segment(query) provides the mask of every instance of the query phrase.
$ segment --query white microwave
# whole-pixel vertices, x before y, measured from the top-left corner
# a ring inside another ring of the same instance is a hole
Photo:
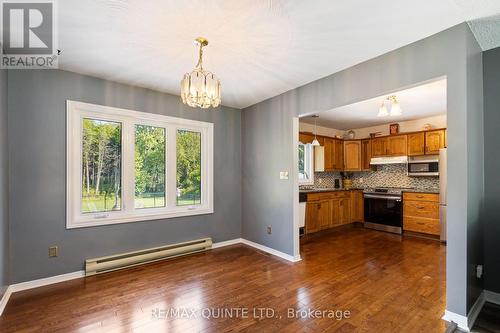
[[[439,176],[439,156],[437,155],[435,156],[428,156],[410,157],[408,164],[408,176]]]

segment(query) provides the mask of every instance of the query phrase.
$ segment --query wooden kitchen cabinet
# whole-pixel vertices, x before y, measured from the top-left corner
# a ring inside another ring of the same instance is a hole
[[[341,225],[342,220],[341,219],[341,209],[340,200],[342,199],[337,198],[333,198],[330,205],[331,209],[331,227],[335,227],[336,226]]]
[[[334,170],[338,171],[342,171],[344,168],[344,149],[343,140],[338,139],[334,139]]]
[[[375,138],[371,140],[371,143],[372,157],[376,157],[387,156],[387,137],[384,137],[380,138]]]
[[[319,200],[317,201],[307,202],[306,205],[306,222],[305,220],[306,233],[312,233],[329,227],[331,223],[330,202],[329,200]]]
[[[361,141],[357,140],[351,141],[344,141],[344,171],[361,171]]]
[[[424,155],[425,153],[425,134],[424,132],[420,132],[418,133],[408,134],[407,137],[407,144],[408,156],[415,156]]]
[[[359,190],[354,190],[352,191],[351,192],[351,218],[352,222],[363,222],[364,220],[364,202],[363,191]]]
[[[440,235],[439,202],[439,195],[432,193],[417,193],[405,192],[403,195],[403,229],[406,231],[416,232],[426,234],[438,236]]]
[[[340,224],[348,224],[352,222],[351,219],[351,200],[349,194],[343,198],[340,199]]]
[[[334,169],[334,139],[330,138],[325,138],[324,141],[324,155],[325,171],[333,171]]]
[[[364,171],[368,171],[372,168],[370,168],[371,152],[371,140],[367,139],[368,140],[361,140],[361,169]]]
[[[300,132],[299,135],[299,141],[303,144],[311,144],[314,139],[314,135],[307,133]]]
[[[406,156],[407,154],[407,136],[405,135],[397,135],[395,136],[391,136],[387,138],[387,155],[392,156]]]
[[[443,129],[439,130],[429,131],[425,132],[425,154],[439,154],[439,150],[446,147],[446,130]]]

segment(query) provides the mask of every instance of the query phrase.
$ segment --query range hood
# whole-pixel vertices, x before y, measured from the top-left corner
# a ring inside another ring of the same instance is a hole
[[[408,162],[408,157],[406,156],[396,156],[394,157],[383,157],[371,158],[370,163],[370,165],[377,165],[396,164],[407,164]]]

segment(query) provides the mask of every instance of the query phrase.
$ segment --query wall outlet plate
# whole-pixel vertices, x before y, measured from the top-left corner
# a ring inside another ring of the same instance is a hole
[[[476,268],[476,276],[478,279],[482,278],[483,272],[483,265],[477,265]]]
[[[270,226],[267,227],[267,232],[268,234],[272,234],[272,227]]]
[[[49,258],[56,257],[58,257],[58,246],[50,246],[48,250]]]
[[[281,171],[280,174],[280,179],[283,180],[288,180],[289,178],[289,172],[287,171]]]

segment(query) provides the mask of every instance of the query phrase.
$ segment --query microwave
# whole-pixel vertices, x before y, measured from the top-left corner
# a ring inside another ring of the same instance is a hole
[[[437,155],[435,156],[427,156],[411,157],[408,162],[408,176],[439,176],[439,156]]]

